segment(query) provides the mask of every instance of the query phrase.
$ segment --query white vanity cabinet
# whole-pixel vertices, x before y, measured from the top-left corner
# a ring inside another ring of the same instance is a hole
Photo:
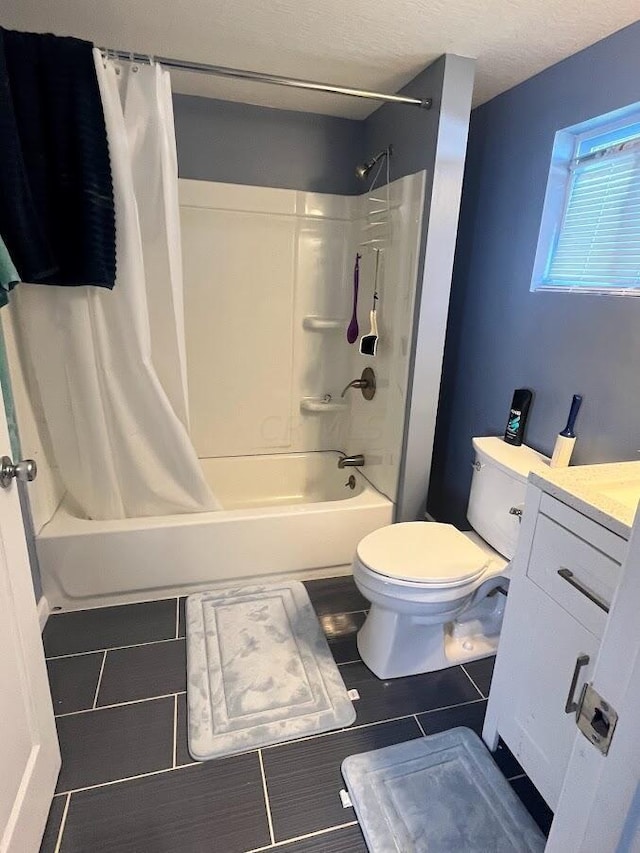
[[[496,748],[498,737],[502,737],[551,808],[555,809],[577,729],[575,723],[575,705],[583,685],[590,678],[606,620],[608,607],[616,587],[627,546],[625,539],[530,484],[528,490],[521,532],[513,561],[508,600],[483,732],[484,740],[492,750]]]

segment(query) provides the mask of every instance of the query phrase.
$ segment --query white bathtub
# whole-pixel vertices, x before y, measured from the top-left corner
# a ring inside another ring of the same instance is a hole
[[[336,452],[202,459],[204,474],[225,509],[217,512],[109,521],[93,521],[75,516],[64,501],[36,538],[44,593],[51,608],[73,609],[181,594],[225,583],[248,582],[267,577],[316,577],[349,572],[354,551],[361,537],[392,521],[393,504],[373,488],[356,469],[338,469]],[[357,484],[353,490],[344,484],[353,473]]]

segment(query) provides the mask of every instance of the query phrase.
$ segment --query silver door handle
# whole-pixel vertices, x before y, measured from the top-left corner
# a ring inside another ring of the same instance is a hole
[[[609,613],[609,606],[598,596],[591,590],[577,581],[573,574],[573,572],[567,568],[563,567],[558,570],[558,575],[593,603],[606,613]]]
[[[575,701],[575,693],[581,670],[585,666],[589,663],[590,659],[589,655],[585,654],[580,654],[577,658],[573,674],[565,707],[565,713],[569,714],[577,712],[578,706],[578,702]]]
[[[14,464],[10,457],[6,456],[2,456],[0,460],[0,487],[7,489],[11,484],[12,480],[16,479],[22,482],[31,482],[37,477],[37,466],[35,460],[31,459],[22,460]]]

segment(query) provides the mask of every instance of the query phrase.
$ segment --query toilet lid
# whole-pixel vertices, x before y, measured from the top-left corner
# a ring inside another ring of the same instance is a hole
[[[378,529],[362,539],[357,548],[357,555],[362,564],[376,573],[401,580],[420,581],[426,584],[450,584],[473,579],[484,571],[488,563],[488,557],[486,553],[452,525],[429,522],[410,522],[394,524]]]

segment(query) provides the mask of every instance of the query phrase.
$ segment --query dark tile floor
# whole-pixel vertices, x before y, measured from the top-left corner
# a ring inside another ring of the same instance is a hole
[[[164,853],[170,851],[231,853],[274,849],[296,853],[365,853],[366,849],[352,809],[342,807],[338,793],[344,786],[339,767],[344,757],[465,724],[481,733],[493,667],[492,659],[429,674],[384,682],[372,675],[358,657],[355,636],[364,619],[367,605],[349,577],[307,582],[306,585],[348,689],[358,689],[357,720],[347,729],[206,763],[195,763],[188,754],[186,728],[184,600],[173,599],[50,616],[43,636],[63,761],[41,853]],[[507,748],[501,745],[493,758],[544,831],[548,831],[552,815]]]

